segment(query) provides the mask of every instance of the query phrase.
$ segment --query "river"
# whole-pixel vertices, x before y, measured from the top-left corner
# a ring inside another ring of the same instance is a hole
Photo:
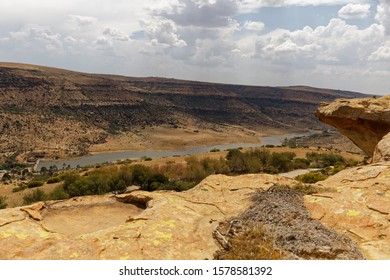
[[[280,135],[266,136],[260,138],[261,143],[241,143],[229,144],[206,146],[183,150],[164,150],[158,151],[154,150],[138,151],[127,151],[103,153],[75,158],[67,160],[39,160],[35,166],[34,169],[38,171],[43,167],[48,168],[55,165],[59,169],[70,166],[70,168],[82,167],[90,165],[105,163],[110,163],[128,159],[139,159],[143,157],[158,158],[173,156],[182,156],[206,153],[213,149],[218,149],[222,151],[229,149],[240,148],[259,147],[267,145],[280,145],[284,139],[289,138],[305,136],[308,136],[319,132],[315,131],[311,131],[304,133],[293,133]]]

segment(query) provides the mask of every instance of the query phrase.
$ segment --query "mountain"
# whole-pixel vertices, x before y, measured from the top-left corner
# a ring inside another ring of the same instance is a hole
[[[320,89],[300,86],[294,87],[267,87],[209,83],[152,77],[142,78],[82,73],[41,66],[9,63],[0,63],[0,151],[3,157],[16,153],[34,157],[58,157],[75,156],[87,153],[92,146],[100,145],[127,133],[132,134],[127,143],[140,136],[144,142],[149,140],[142,136],[143,131],[151,127],[165,127],[173,130],[167,134],[175,134],[174,129],[191,127],[192,131],[202,133],[202,129],[210,129],[219,132],[234,126],[258,131],[293,131],[301,129],[320,129],[324,127],[313,114],[319,103],[332,101],[337,98],[349,98],[364,97],[359,93],[326,89]]]

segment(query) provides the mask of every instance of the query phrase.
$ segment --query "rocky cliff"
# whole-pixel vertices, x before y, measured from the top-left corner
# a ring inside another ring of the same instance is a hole
[[[388,140],[386,140],[377,147],[377,145],[390,131],[390,96],[385,96],[380,98],[339,99],[329,104],[322,104],[317,110],[316,115],[320,120],[337,128],[341,133],[349,138],[369,156],[374,157],[374,161],[378,162],[389,157]]]

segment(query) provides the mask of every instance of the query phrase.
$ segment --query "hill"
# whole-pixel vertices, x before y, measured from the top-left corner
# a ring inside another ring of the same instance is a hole
[[[0,63],[0,149],[2,158],[17,154],[22,155],[22,160],[35,159],[41,157],[67,157],[85,154],[91,151],[103,151],[124,149],[165,148],[177,147],[181,145],[199,145],[217,142],[235,141],[254,142],[258,133],[273,133],[306,129],[320,129],[324,127],[313,114],[319,103],[332,101],[337,98],[353,98],[365,96],[359,93],[303,87],[264,87],[209,83],[150,77],[142,78],[82,73],[40,66],[8,63]]]

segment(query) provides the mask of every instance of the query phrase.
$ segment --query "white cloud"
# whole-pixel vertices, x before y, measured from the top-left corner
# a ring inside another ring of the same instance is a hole
[[[338,16],[341,18],[345,19],[366,18],[369,14],[371,5],[369,4],[348,4],[344,6],[338,11]]]
[[[248,13],[253,12],[261,8],[268,7],[278,7],[301,6],[310,6],[331,5],[341,5],[350,3],[351,4],[361,4],[369,1],[363,0],[237,0],[241,12],[244,12]]]
[[[109,36],[114,39],[116,40],[123,41],[129,41],[131,40],[129,35],[124,34],[123,32],[116,28],[114,28],[106,27],[105,29],[104,27],[103,33],[104,35]]]
[[[382,62],[390,62],[390,40],[388,40],[382,45],[374,52],[370,55],[369,60],[373,61]]]
[[[170,47],[168,46],[183,47],[188,44],[183,40],[182,40],[178,34],[178,30],[175,23],[171,20],[158,17],[155,17],[149,20],[141,20],[141,24],[144,28],[146,34],[149,38],[152,45],[159,46]]]
[[[37,49],[44,45],[45,50],[52,51],[62,51],[62,39],[60,34],[52,32],[50,28],[43,26],[36,25],[32,24],[28,24],[22,28],[18,31],[12,32],[11,30],[10,35],[11,39],[18,41],[22,44],[20,47],[24,47]]]
[[[376,19],[378,21],[385,27],[386,33],[386,34],[390,36],[390,1],[388,0],[380,0],[380,4],[377,6],[377,10]]]
[[[355,26],[349,25],[344,21],[340,19],[332,19],[327,26],[320,26],[314,29],[307,27],[301,30],[291,31],[279,29],[258,37],[256,41],[255,56],[260,59],[268,60],[281,65],[294,65],[295,68],[310,68],[315,69],[322,65],[332,65],[335,67],[343,66],[354,67],[360,67],[368,62],[368,58],[384,40],[383,27],[374,24],[362,31]]]
[[[152,14],[172,20],[178,25],[183,26],[193,26],[209,28],[228,26],[230,23],[232,16],[236,15],[238,11],[237,0],[179,0],[177,1],[171,1],[162,9],[159,7],[151,9]]]
[[[92,25],[96,23],[97,22],[97,18],[92,17],[88,16],[74,15],[69,15],[69,21],[72,25],[73,24],[78,27],[84,27]]]
[[[264,29],[265,25],[263,22],[255,21],[246,21],[244,24],[244,29],[254,31],[262,31]]]

